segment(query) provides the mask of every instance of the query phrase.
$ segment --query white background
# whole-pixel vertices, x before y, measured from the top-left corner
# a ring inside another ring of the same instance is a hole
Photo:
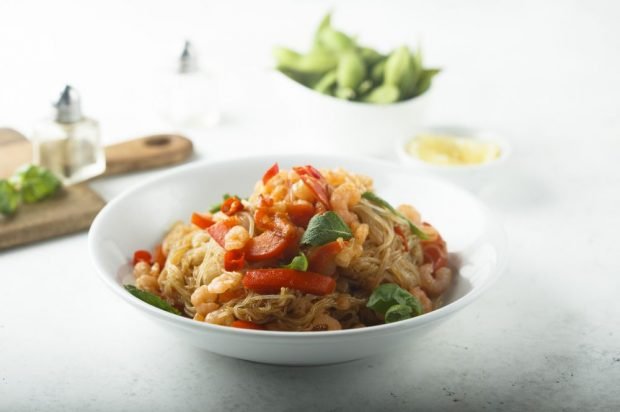
[[[67,81],[82,92],[85,111],[102,122],[105,143],[161,131],[161,80],[174,61],[185,38],[193,39],[204,63],[217,78],[224,121],[218,128],[191,134],[200,159],[273,150],[272,143],[287,133],[287,119],[278,116],[269,78],[270,50],[275,43],[304,48],[324,12],[335,9],[334,24],[381,49],[422,41],[428,62],[446,69],[435,82],[429,122],[462,124],[503,131],[516,149],[508,170],[478,194],[505,221],[511,253],[508,271],[483,298],[449,320],[421,346],[343,365],[311,368],[272,367],[219,357],[176,342],[115,298],[94,275],[86,250],[86,233],[0,253],[0,410],[413,410],[615,410],[619,405],[617,384],[620,380],[620,271],[618,242],[620,189],[620,6],[612,1],[259,1],[172,1],[42,2],[1,0],[0,5],[0,126],[12,126],[28,134]],[[108,199],[154,172],[96,182],[93,186]],[[295,144],[289,135],[282,146]]]

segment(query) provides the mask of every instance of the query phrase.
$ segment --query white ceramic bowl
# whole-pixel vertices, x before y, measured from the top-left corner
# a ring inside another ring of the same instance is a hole
[[[406,101],[383,105],[349,101],[322,94],[304,86],[275,70],[273,80],[280,104],[277,110],[278,116],[284,116],[294,120],[287,123],[294,125],[287,136],[296,136],[296,150],[332,153],[338,152],[351,154],[381,156],[391,154],[395,142],[412,134],[417,129],[424,125],[432,89],[420,96]]]
[[[108,204],[95,219],[89,234],[89,251],[97,272],[107,287],[125,303],[137,310],[182,341],[219,354],[253,361],[280,364],[322,364],[348,361],[387,351],[398,345],[422,344],[424,334],[441,324],[442,320],[475,300],[501,272],[504,259],[503,232],[482,204],[472,195],[452,185],[433,178],[417,176],[394,164],[367,159],[321,155],[287,155],[276,158],[265,156],[196,163],[173,170],[123,193]],[[425,315],[395,323],[359,329],[327,332],[278,332],[245,330],[206,324],[165,312],[142,302],[125,291],[121,285],[134,250],[152,247],[159,242],[171,223],[180,219],[187,219],[194,210],[202,210],[219,200],[222,193],[250,194],[255,182],[274,161],[278,161],[281,168],[309,164],[322,168],[340,167],[374,177],[376,191],[394,204],[409,202],[419,208],[425,219],[434,224],[446,239],[453,264],[459,267],[459,275],[445,298],[445,306]]]
[[[495,132],[458,126],[436,126],[419,129],[407,137],[398,140],[395,147],[397,155],[402,164],[418,173],[423,173],[438,176],[470,190],[477,191],[492,180],[500,177],[501,173],[512,153],[511,146],[505,137]],[[443,165],[433,164],[422,160],[408,153],[406,149],[407,145],[417,134],[433,133],[481,140],[498,144],[501,153],[498,158],[486,163],[471,165]]]

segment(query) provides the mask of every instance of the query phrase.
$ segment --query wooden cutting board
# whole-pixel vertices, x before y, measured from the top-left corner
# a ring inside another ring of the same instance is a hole
[[[63,188],[63,189],[52,198],[33,204],[22,204],[14,216],[8,217],[0,216],[0,250],[88,229],[97,213],[105,204],[104,200],[85,183]],[[193,150],[192,141],[182,136],[173,134],[149,136],[105,147],[106,161],[106,171],[103,176],[130,172],[181,163],[190,156]],[[31,161],[32,157],[32,148],[30,142],[21,134],[11,129],[0,128],[0,178],[5,178],[13,174],[18,167]]]

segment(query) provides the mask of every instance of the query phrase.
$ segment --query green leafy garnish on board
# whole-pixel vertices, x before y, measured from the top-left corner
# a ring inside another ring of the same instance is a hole
[[[318,246],[326,244],[341,238],[347,240],[353,237],[353,234],[347,224],[333,211],[328,211],[316,216],[315,214],[309,222],[307,230],[304,233],[301,240],[301,245]]]
[[[181,315],[181,312],[171,305],[166,301],[159,297],[149,292],[138,289],[137,287],[133,285],[128,284],[123,287],[131,294],[141,300],[151,305],[163,310],[177,315]]]
[[[16,171],[11,178],[11,182],[15,188],[20,189],[22,200],[26,203],[35,203],[51,196],[57,192],[61,185],[60,180],[50,171],[42,167],[34,165],[25,165]]]
[[[408,219],[404,215],[394,208],[386,201],[378,196],[374,192],[367,191],[362,194],[363,198],[368,200],[373,203],[388,210],[397,216],[405,220],[410,228],[411,232],[421,239],[425,240],[429,238],[428,237],[425,232],[424,232],[416,226]]]
[[[390,283],[379,285],[372,293],[368,300],[367,307],[384,316],[386,324],[420,315],[424,312],[419,300],[410,293],[397,285]]]
[[[291,262],[287,265],[281,267],[286,268],[305,272],[308,268],[309,263],[307,258],[305,254],[303,252],[297,256],[293,258]]]
[[[8,181],[3,178],[0,182],[0,214],[8,215],[12,215],[16,210],[20,203],[21,197],[19,191]]]

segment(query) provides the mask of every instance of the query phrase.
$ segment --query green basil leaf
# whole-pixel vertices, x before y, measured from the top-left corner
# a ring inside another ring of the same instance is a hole
[[[301,244],[305,245],[316,246],[327,244],[340,238],[347,240],[353,237],[353,234],[347,224],[333,211],[328,211],[322,214],[313,216],[309,222],[308,227],[301,239]]]
[[[131,294],[141,300],[151,305],[163,310],[177,315],[181,315],[181,312],[171,305],[166,301],[159,297],[149,292],[138,289],[137,287],[133,285],[128,284],[123,287]]]
[[[407,319],[412,317],[412,308],[406,305],[398,304],[394,305],[387,310],[385,314],[385,322],[390,323],[399,321]]]
[[[3,178],[0,182],[0,214],[8,215],[12,215],[16,210],[20,203],[21,199],[19,191],[8,181]]]
[[[416,226],[408,219],[401,213],[394,208],[386,201],[378,196],[374,192],[367,191],[362,194],[362,197],[377,205],[382,207],[390,211],[399,217],[406,221],[412,233],[421,239],[425,240],[429,238],[428,237],[425,232],[424,232]]]
[[[61,186],[60,180],[50,171],[42,167],[34,165],[25,165],[18,170],[11,178],[11,184],[20,190],[22,198],[25,203],[34,203],[49,197],[56,193]]]
[[[393,305],[405,305],[409,307],[414,315],[415,316],[422,314],[423,310],[419,300],[410,293],[397,285],[392,283],[387,283],[379,286],[375,289],[369,298],[367,305],[367,307],[384,316]]]
[[[286,268],[305,272],[308,268],[309,263],[307,258],[305,254],[302,252],[301,254],[293,258],[291,262],[287,265],[281,267]]]

